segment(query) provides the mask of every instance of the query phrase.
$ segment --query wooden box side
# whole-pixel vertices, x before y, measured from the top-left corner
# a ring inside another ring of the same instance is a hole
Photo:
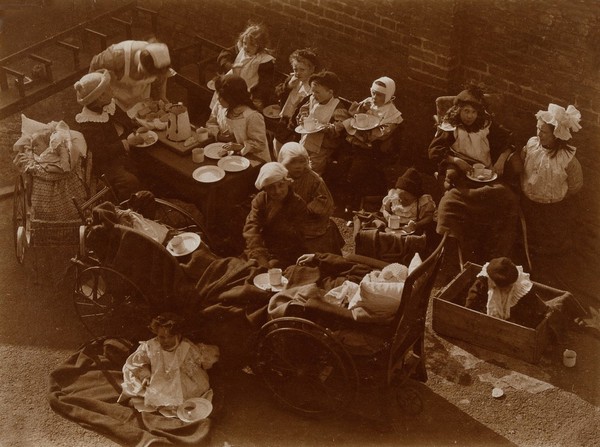
[[[475,278],[481,267],[475,264],[468,264],[465,269],[434,297],[432,309],[432,327],[438,334],[456,338],[481,347],[528,361],[534,363],[538,361],[545,345],[545,319],[536,329],[532,329],[486,315],[455,303],[465,301],[456,294],[465,294]]]

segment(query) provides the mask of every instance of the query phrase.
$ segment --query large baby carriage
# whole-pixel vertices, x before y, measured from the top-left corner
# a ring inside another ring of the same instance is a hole
[[[402,291],[399,307],[388,324],[355,321],[349,310],[325,302],[319,299],[309,299],[300,309],[293,307],[293,311],[285,314],[294,315],[274,319],[263,326],[259,335],[257,369],[278,400],[286,406],[301,413],[311,415],[337,415],[356,404],[358,395],[380,396],[381,419],[387,421],[394,396],[402,407],[411,406],[421,407],[420,398],[413,392],[407,400],[405,391],[412,388],[403,387],[410,377],[423,381],[427,380],[424,358],[424,340],[425,318],[432,288],[440,265],[446,238],[445,236],[433,253],[407,277]],[[371,347],[368,351],[353,348],[346,343],[349,336],[355,340],[357,336],[367,338]]]
[[[106,199],[113,197],[109,186],[82,203],[75,203],[84,224],[79,253],[73,260],[76,266],[76,277],[73,298],[76,311],[82,323],[94,336],[115,335],[137,338],[149,335],[146,326],[154,314],[177,307],[178,303],[192,287],[181,263],[165,246],[147,235],[126,226],[110,223],[110,219],[105,219],[105,225],[93,225],[91,208]],[[149,219],[168,228],[168,236],[182,232],[198,234],[199,249],[207,250],[201,224],[188,212],[168,201],[156,198],[149,192],[143,190],[113,209],[138,209]],[[108,214],[107,208],[101,209]]]
[[[19,263],[23,263],[28,249],[41,246],[78,245],[80,228],[81,222],[72,201],[73,197],[84,201],[87,195],[91,162],[87,156],[85,141],[79,132],[71,131],[62,123],[46,125],[34,122],[23,116],[23,136],[15,143],[14,148],[18,154],[15,160],[20,172],[16,180],[13,199],[13,226],[15,253]],[[24,130],[33,123],[36,130]],[[36,144],[40,149],[36,154]]]

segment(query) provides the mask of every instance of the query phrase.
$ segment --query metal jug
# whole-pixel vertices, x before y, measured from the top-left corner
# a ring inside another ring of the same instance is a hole
[[[180,104],[171,107],[169,111],[169,119],[167,129],[167,137],[169,140],[177,142],[184,141],[189,138],[192,134],[188,111],[186,107]]]

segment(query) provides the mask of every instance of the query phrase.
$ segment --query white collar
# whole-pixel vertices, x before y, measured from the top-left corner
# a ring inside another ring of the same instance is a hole
[[[108,122],[111,114],[112,116],[116,110],[116,104],[113,98],[110,103],[104,106],[101,113],[98,113],[91,110],[84,106],[81,112],[76,115],[75,119],[77,123],[93,122],[101,123]]]

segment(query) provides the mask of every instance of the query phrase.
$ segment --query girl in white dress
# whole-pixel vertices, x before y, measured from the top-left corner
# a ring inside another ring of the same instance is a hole
[[[582,168],[575,155],[577,149],[567,143],[572,137],[571,132],[576,132],[582,128],[579,124],[582,114],[571,104],[566,109],[556,104],[550,104],[547,111],[540,111],[536,114],[537,122],[537,136],[530,138],[521,153],[524,166],[521,178],[521,188],[524,194],[522,205],[527,220],[531,246],[539,252],[560,252],[568,246],[569,237],[573,229],[570,223],[573,211],[570,197],[579,191],[583,185]]]

